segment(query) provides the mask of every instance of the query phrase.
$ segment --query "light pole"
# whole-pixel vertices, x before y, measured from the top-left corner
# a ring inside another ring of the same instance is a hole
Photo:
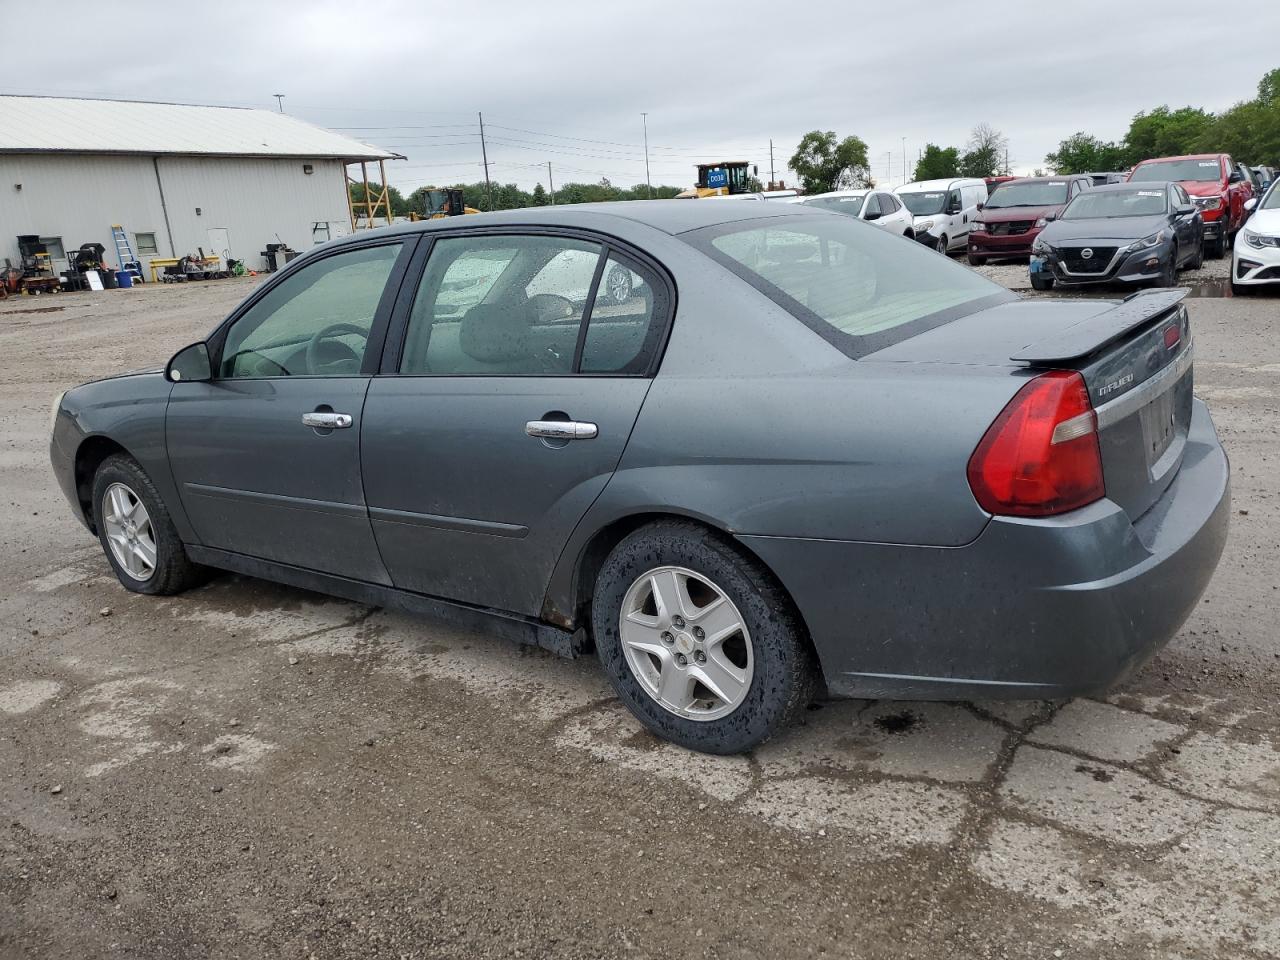
[[[650,174],[648,145],[647,140],[647,112],[642,112],[642,120],[644,131],[644,142],[646,175],[646,180],[648,191],[648,198],[652,200],[653,196]]]
[[[904,168],[904,184],[909,181],[909,176],[907,172],[907,156],[905,142],[905,136],[901,138],[903,150]]]
[[[283,113],[282,101],[286,94],[278,93],[271,95],[278,100],[278,112]]]

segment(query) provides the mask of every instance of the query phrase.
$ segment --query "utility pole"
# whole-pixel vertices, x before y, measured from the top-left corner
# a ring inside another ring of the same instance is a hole
[[[653,200],[653,194],[650,175],[649,156],[647,137],[647,112],[642,112],[642,120],[644,128],[644,142],[646,175],[646,181],[648,189],[648,198]]]
[[[554,184],[552,174],[552,165],[551,160],[547,162],[549,184],[550,186],[550,201],[551,205],[555,205],[554,192]]]
[[[271,95],[278,100],[278,112],[283,113],[282,101],[286,94],[278,93]]]
[[[770,138],[769,145],[770,167],[770,189],[773,189],[773,186],[776,182],[774,163],[773,142]]]
[[[905,136],[900,139],[902,140],[904,167],[904,184],[908,182],[909,176],[907,170],[907,155],[905,143]]]
[[[494,208],[487,156],[487,151],[485,141],[483,119],[482,112],[478,112],[482,150],[482,154],[485,176],[486,192],[489,210],[493,212]]]

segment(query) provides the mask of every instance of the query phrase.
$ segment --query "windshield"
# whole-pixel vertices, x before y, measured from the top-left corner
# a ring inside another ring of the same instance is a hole
[[[1068,196],[1068,183],[1064,181],[1051,181],[1047,182],[1011,182],[1000,185],[991,195],[985,204],[985,208],[1026,207],[1052,206],[1066,203]]]
[[[811,216],[766,221],[737,221],[683,234],[684,239],[760,290],[850,357],[865,355],[1016,295],[924,247],[841,217]]]
[[[941,213],[944,207],[947,195],[947,191],[930,191],[926,192],[898,193],[898,197],[913,215],[931,215]]]
[[[834,197],[820,197],[804,201],[805,204],[855,216],[859,214],[864,202],[864,196],[838,196]]]
[[[1182,181],[1217,182],[1222,179],[1220,162],[1215,159],[1200,160],[1177,160],[1152,162],[1139,165],[1130,176],[1130,181]]]
[[[1106,191],[1086,192],[1079,195],[1068,205],[1061,216],[1062,220],[1076,220],[1100,218],[1141,217],[1165,214],[1167,201],[1165,188],[1152,190],[1134,189],[1122,191]]]

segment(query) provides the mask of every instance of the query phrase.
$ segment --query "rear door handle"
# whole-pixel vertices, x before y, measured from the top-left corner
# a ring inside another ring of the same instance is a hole
[[[311,428],[324,429],[338,429],[351,428],[354,419],[349,414],[329,412],[310,412],[302,415],[302,424]]]
[[[535,420],[527,423],[525,427],[526,434],[531,437],[562,440],[591,439],[598,436],[598,428],[596,424],[588,422]]]

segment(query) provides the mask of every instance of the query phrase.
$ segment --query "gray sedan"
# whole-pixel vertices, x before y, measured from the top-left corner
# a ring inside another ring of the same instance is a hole
[[[70,389],[53,408],[52,467],[77,517],[97,535],[122,585],[141,594],[176,594],[220,568],[490,630],[573,657],[594,649],[618,695],[652,732],[697,750],[746,751],[780,730],[816,695],[915,698],[1061,697],[1105,688],[1130,672],[1174,634],[1202,594],[1224,546],[1229,510],[1229,468],[1206,407],[1192,396],[1192,334],[1181,291],[1154,291],[1119,301],[1028,302],[910,241],[850,218],[797,205],[658,201],[542,209],[433,221],[352,236],[315,249],[260,286],[206,338],[177,353],[164,371],[124,375]],[[627,272],[629,296],[608,295],[619,270]]]

